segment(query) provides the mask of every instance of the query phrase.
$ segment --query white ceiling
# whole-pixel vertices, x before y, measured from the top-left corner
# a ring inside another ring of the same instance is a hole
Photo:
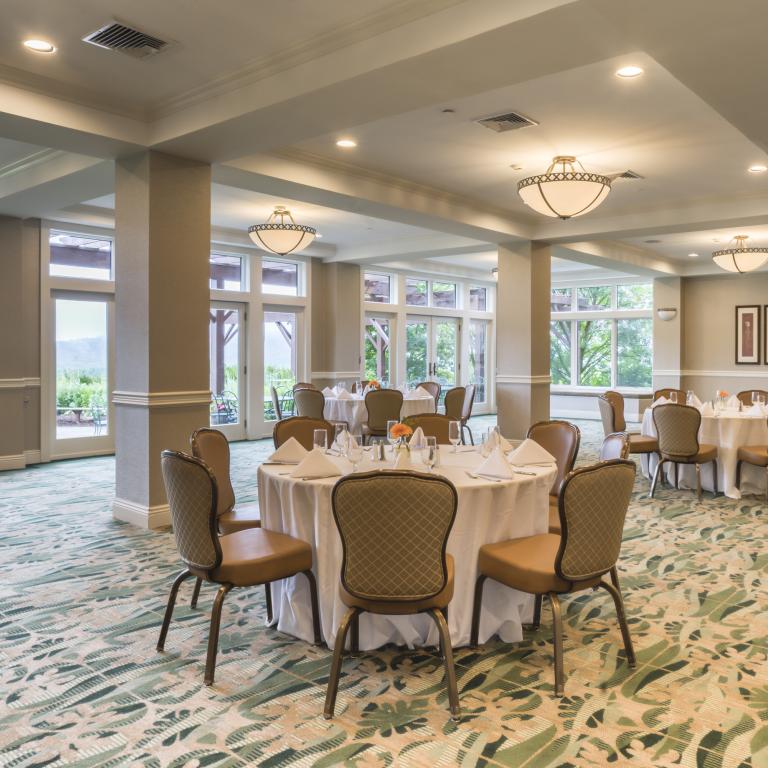
[[[627,238],[628,243],[649,249],[665,257],[691,263],[698,263],[709,260],[713,251],[730,247],[729,242],[737,235],[747,235],[750,239],[749,245],[760,246],[768,246],[768,225],[748,226],[737,228],[722,228],[690,232],[679,232],[659,235],[655,237]],[[697,253],[698,257],[691,258],[690,253]]]

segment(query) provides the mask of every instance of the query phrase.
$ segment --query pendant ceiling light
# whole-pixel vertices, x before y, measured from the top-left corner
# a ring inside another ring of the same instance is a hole
[[[316,229],[308,226],[296,224],[289,210],[283,206],[276,206],[273,212],[265,223],[251,226],[248,231],[253,242],[262,249],[281,255],[299,252],[309,246],[316,236]]]
[[[768,260],[768,248],[746,247],[747,235],[738,235],[728,244],[734,247],[713,252],[712,257],[715,263],[724,270],[731,272],[745,273],[758,269]]]
[[[518,192],[524,203],[543,215],[565,219],[583,215],[598,207],[606,198],[610,191],[612,179],[602,175],[586,172],[576,158],[571,156],[557,156],[544,174],[528,177],[518,182]]]

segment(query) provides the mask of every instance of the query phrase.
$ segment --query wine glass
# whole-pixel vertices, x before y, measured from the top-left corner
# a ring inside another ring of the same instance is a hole
[[[422,461],[426,465],[428,473],[432,472],[437,460],[437,442],[435,437],[431,436],[427,436],[421,450]]]
[[[336,424],[334,428],[335,428],[334,444],[338,450],[340,454],[344,455],[346,452],[349,434],[345,424]]]
[[[449,441],[453,446],[453,453],[457,453],[457,447],[461,440],[461,425],[460,421],[449,421]]]
[[[693,406],[694,402],[693,400],[694,396],[694,394],[693,390],[687,390],[686,395],[686,405],[691,406]]]
[[[362,435],[350,435],[347,450],[347,458],[352,464],[352,472],[355,473],[358,465],[363,458],[364,454],[364,450],[362,444]]]
[[[314,448],[321,448],[324,454],[327,450],[327,433],[325,429],[315,429],[313,432],[313,444]]]
[[[752,391],[751,396],[751,401],[753,405],[759,405],[761,401],[761,396],[759,392],[757,391]]]
[[[395,425],[399,423],[397,420],[388,420],[386,429],[387,437],[389,444],[393,446],[397,440],[397,438],[392,436],[392,429]]]
[[[672,390],[669,394],[669,399],[672,404],[677,404],[678,402],[678,395],[677,391]]]

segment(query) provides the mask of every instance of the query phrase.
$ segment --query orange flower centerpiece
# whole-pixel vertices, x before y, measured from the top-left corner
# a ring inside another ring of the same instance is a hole
[[[375,379],[370,379],[367,383],[369,390],[378,390],[382,387],[379,381]]]
[[[405,452],[406,453],[410,453],[410,449],[408,443],[408,438],[412,435],[413,431],[412,428],[405,424],[401,423],[396,423],[391,427],[389,435],[391,439],[396,441],[394,445],[394,451],[395,455]]]
[[[727,406],[727,402],[729,395],[728,391],[722,390],[717,390],[716,393],[715,410],[725,410]]]

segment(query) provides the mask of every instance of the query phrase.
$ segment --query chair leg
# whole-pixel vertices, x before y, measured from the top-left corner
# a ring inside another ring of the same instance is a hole
[[[358,608],[350,608],[342,620],[337,632],[328,684],[324,709],[324,719],[333,719],[341,669],[343,652],[346,644],[346,638],[352,621],[359,612]]]
[[[265,596],[267,619],[267,623],[271,625],[273,621],[273,610],[271,590],[271,584],[269,583],[264,584],[265,590]]]
[[[189,570],[184,570],[176,577],[171,588],[162,625],[158,642],[156,647],[158,651],[163,651],[166,638],[179,588],[184,581],[192,575]]]
[[[209,634],[208,647],[205,671],[204,684],[208,686],[212,685],[214,681],[215,667],[218,648],[218,641],[223,603],[226,596],[231,589],[233,585],[229,584],[224,584],[220,586],[213,604]]]
[[[677,462],[673,462],[674,472],[674,485],[676,490],[679,490],[679,485],[678,468],[679,466]]]
[[[535,595],[533,620],[531,624],[527,625],[523,625],[524,629],[535,631],[540,628],[541,618],[541,612],[543,596],[539,594]]]
[[[475,588],[471,628],[470,646],[476,649],[478,642],[480,615],[483,591],[484,584],[487,578],[484,574],[480,574],[476,582]]]
[[[740,492],[741,486],[742,459],[737,461],[736,469],[735,484],[736,487]]]
[[[713,475],[713,482],[714,496],[716,497],[718,494],[718,472],[717,474],[718,467],[717,462],[715,459],[712,463]]]
[[[445,668],[446,680],[448,691],[449,705],[452,719],[456,721],[460,720],[461,715],[457,685],[453,655],[452,646],[447,623],[443,614],[439,609],[433,609],[430,613],[436,624],[440,635],[440,641]]]
[[[560,697],[564,694],[563,648],[562,626],[562,622],[560,602],[557,594],[550,592],[548,594],[553,616],[553,633],[554,655],[555,677],[555,696]]]
[[[621,631],[629,668],[636,668],[636,659],[628,625],[626,619],[621,593],[617,585],[615,586],[601,580],[600,586],[607,590],[612,597],[614,602]],[[613,578],[614,567],[611,571],[611,577]]]
[[[698,501],[702,501],[702,495],[701,472],[701,468],[700,464],[696,463],[695,466],[696,475],[697,491],[697,497]]]
[[[314,644],[321,645],[321,639],[320,616],[318,598],[317,585],[315,577],[311,570],[307,570],[303,572],[309,583],[312,614],[313,622]],[[267,584],[267,589],[269,589],[269,584]]]
[[[472,432],[470,427],[466,424],[465,423],[462,427],[462,434],[465,429],[469,434],[471,445],[475,446],[474,445],[474,441]]]
[[[664,460],[660,459],[655,470],[651,484],[649,495],[649,498],[653,498],[658,480],[659,480],[664,462]]]
[[[351,654],[356,657],[359,653],[359,635],[360,613],[356,614],[351,623],[350,646]]]
[[[192,609],[196,609],[198,601],[200,591],[202,583],[202,578],[198,577],[197,576],[190,605]]]
[[[620,586],[618,574],[616,566],[614,566],[609,573],[611,580],[614,586],[618,590],[620,590]]]

